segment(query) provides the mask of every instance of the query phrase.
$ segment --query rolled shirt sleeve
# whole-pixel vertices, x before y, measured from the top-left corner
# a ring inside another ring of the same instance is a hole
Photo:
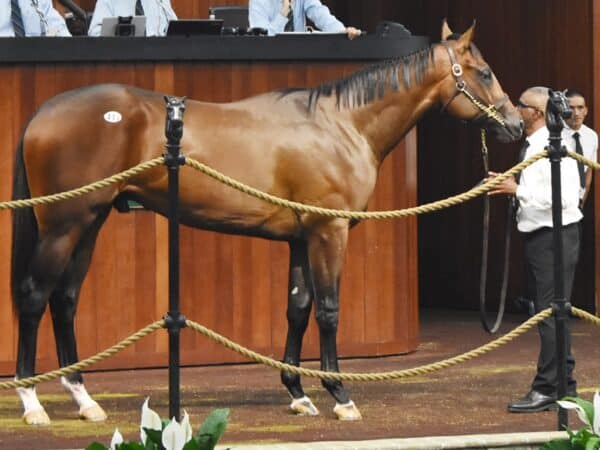
[[[346,27],[333,15],[331,13],[328,7],[324,5],[318,0],[304,0],[304,10],[305,14],[316,26],[320,30],[326,32],[345,32]]]

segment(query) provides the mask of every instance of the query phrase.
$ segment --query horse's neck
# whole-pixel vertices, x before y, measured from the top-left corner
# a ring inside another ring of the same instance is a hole
[[[370,104],[357,109],[353,113],[354,123],[359,133],[365,137],[370,144],[376,159],[381,163],[387,155],[404,137],[423,115],[426,111],[439,102],[439,83],[440,79],[435,70],[431,70],[426,76],[422,82],[407,89],[403,88],[394,92],[390,92],[381,99]]]

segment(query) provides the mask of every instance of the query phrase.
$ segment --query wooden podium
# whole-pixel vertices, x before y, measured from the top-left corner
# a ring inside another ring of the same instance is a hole
[[[66,90],[99,83],[123,83],[170,94],[214,102],[228,102],[280,88],[311,86],[346,75],[360,67],[383,59],[402,56],[428,46],[426,38],[385,39],[370,35],[351,42],[343,36],[317,36],[157,38],[36,38],[0,40],[0,121],[5,126],[0,138],[3,157],[0,163],[0,200],[10,200],[14,152],[23,129],[42,102]],[[184,315],[254,350],[276,358],[282,357],[286,331],[287,277],[288,253],[287,244],[251,238],[230,236],[181,227],[181,309]],[[415,218],[388,221],[370,221],[359,224],[351,232],[343,275],[340,301],[339,352],[341,357],[385,355],[415,351],[418,341],[417,223]],[[114,211],[102,229],[89,273],[84,284],[76,320],[80,359],[91,356],[163,316],[167,309],[167,220],[148,211],[138,210],[122,214]],[[372,211],[415,207],[417,195],[417,159],[416,130],[412,130],[382,166],[378,186],[369,206]],[[11,213],[0,210],[0,375],[12,375],[15,371],[17,326],[10,299]],[[160,331],[91,369],[154,367],[167,365],[167,333]],[[182,333],[182,364],[189,365],[245,361],[241,357],[186,329]],[[48,312],[40,328],[37,372],[57,368],[51,323]],[[318,358],[318,337],[315,324],[311,322],[303,351],[303,358]],[[80,157],[86,159],[86,148],[82,142]]]

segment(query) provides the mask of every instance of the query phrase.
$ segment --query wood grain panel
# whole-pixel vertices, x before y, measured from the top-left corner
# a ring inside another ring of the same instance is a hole
[[[22,128],[40,104],[57,93],[73,88],[101,82],[119,82],[207,101],[225,102],[288,86],[312,85],[350,73],[359,64],[293,63],[203,63],[147,64],[68,64],[21,66],[0,69],[0,90],[9,100],[0,106],[0,118],[11,130],[0,138],[7,156],[0,165],[0,174],[7,182],[0,186],[3,199],[10,197],[10,184],[14,149]],[[186,316],[254,349],[276,357],[282,356],[287,328],[286,318],[288,249],[285,243],[222,235],[181,227],[181,305]],[[168,299],[166,220],[144,210],[126,214],[112,213],[100,233],[91,268],[83,287],[76,324],[81,358],[92,355],[162,316],[167,311]],[[397,222],[371,222],[358,225],[351,233],[341,291],[340,356],[398,353],[414,350],[417,344],[417,323],[397,323],[398,319],[416,321],[417,286],[415,233],[416,219]],[[416,204],[416,132],[412,131],[408,138],[384,164],[378,186],[370,207],[380,209],[396,209]],[[167,334],[161,331],[115,357],[98,365],[96,369],[163,366],[167,363]],[[182,360],[184,364],[239,362],[244,359],[187,330],[182,333]],[[1,307],[3,329],[0,348],[0,373],[9,375],[14,371],[15,330],[10,302],[4,301]],[[3,248],[0,276],[3,298],[9,299],[10,216],[4,212],[0,217]],[[46,317],[41,330],[38,370],[56,368],[52,330]],[[312,319],[303,355],[307,358],[318,357],[318,336]]]

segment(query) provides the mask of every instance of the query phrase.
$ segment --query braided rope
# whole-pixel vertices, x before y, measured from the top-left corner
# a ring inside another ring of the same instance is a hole
[[[64,376],[79,371],[113,355],[130,346],[142,338],[150,334],[164,326],[164,320],[159,320],[145,327],[111,347],[95,355],[71,365],[59,369],[35,376],[14,381],[0,383],[0,390],[4,390],[19,387],[29,387],[43,381],[50,381],[62,376]]]
[[[228,186],[247,194],[270,203],[297,211],[316,214],[324,216],[351,219],[388,219],[404,217],[433,212],[465,202],[492,190],[508,178],[520,172],[537,161],[545,157],[549,154],[545,150],[514,166],[491,180],[477,186],[464,193],[441,200],[419,206],[399,210],[381,211],[353,211],[332,209],[308,205],[278,197],[261,191],[238,181],[213,169],[206,165],[191,158],[186,157],[186,164]]]
[[[275,369],[282,370],[298,375],[341,381],[380,381],[411,377],[426,374],[461,363],[482,355],[507,343],[526,332],[533,326],[552,315],[552,308],[547,308],[505,335],[473,350],[441,361],[409,369],[377,373],[341,373],[302,368],[284,363],[261,355],[238,344],[201,325],[189,320],[185,321],[187,326],[226,347],[254,361]]]
[[[568,151],[566,155],[590,167],[595,170],[600,170],[600,164],[586,158],[582,155],[580,155],[575,152]]]
[[[548,308],[534,316],[510,332],[497,339],[470,351],[442,361],[404,370],[376,373],[336,373],[302,368],[283,363],[248,349],[191,320],[186,320],[187,327],[254,361],[278,370],[282,370],[299,375],[324,379],[355,381],[380,381],[397,379],[426,374],[464,362],[487,353],[507,343],[523,334],[538,323],[552,315],[552,309]],[[43,381],[50,381],[59,377],[81,370],[115,354],[155,331],[164,327],[164,320],[159,320],[145,327],[106,350],[72,365],[33,377],[10,382],[0,382],[0,390],[4,390],[19,387],[28,387]],[[600,318],[573,306],[572,314],[592,324],[600,327]]]
[[[45,204],[51,204],[57,202],[75,198],[109,186],[118,182],[123,181],[147,170],[164,164],[164,158],[161,156],[135,166],[127,170],[91,184],[67,191],[59,193],[28,199],[0,202],[0,210],[15,209],[35,206]]]
[[[596,326],[600,327],[600,318],[593,315],[585,311],[575,307],[571,307],[571,314],[582,319]]]

